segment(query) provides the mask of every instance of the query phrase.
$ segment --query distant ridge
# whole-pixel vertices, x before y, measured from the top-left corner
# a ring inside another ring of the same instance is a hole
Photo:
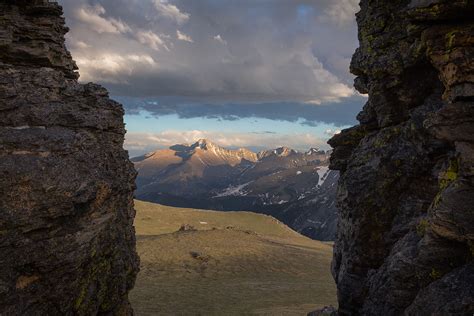
[[[328,240],[334,238],[335,226],[335,185],[338,173],[327,170],[330,153],[314,147],[303,153],[285,146],[256,153],[246,148],[228,149],[206,139],[200,139],[191,144],[178,144],[165,149],[161,149],[133,159],[138,172],[136,198],[171,206],[199,208],[228,211],[251,211],[273,215],[294,229],[313,238]]]

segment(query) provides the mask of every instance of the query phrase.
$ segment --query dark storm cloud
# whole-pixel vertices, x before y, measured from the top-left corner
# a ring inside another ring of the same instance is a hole
[[[271,104],[283,111],[293,103],[303,111],[302,102],[322,103],[340,100],[353,96],[352,79],[348,72],[349,59],[357,43],[353,16],[358,7],[358,0],[168,0],[62,0],[69,26],[68,45],[78,63],[83,80],[100,82],[109,88],[114,95],[142,97],[185,96],[213,104],[217,102],[251,102]],[[240,111],[223,108],[222,118],[227,119],[244,115],[259,115],[270,106],[257,106],[252,111],[250,105],[240,105]],[[196,110],[187,108],[178,110],[183,115],[195,115]],[[215,111],[213,106],[197,105],[208,113]],[[342,103],[334,103],[337,109]]]
[[[173,97],[156,99],[142,99],[122,97],[118,99],[124,106],[128,114],[137,114],[141,111],[146,111],[155,116],[176,115],[181,118],[185,119],[203,117],[213,119],[217,119],[233,121],[235,120],[253,118],[260,118],[292,122],[297,122],[304,125],[315,126],[319,123],[332,123],[336,126],[344,126],[356,124],[355,118],[367,98],[357,96],[345,99],[338,103],[334,103],[318,105],[291,102],[247,103],[211,104],[189,103],[185,99]]]

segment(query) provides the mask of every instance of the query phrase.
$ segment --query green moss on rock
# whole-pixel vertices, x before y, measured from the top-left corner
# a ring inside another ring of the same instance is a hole
[[[429,227],[429,223],[428,220],[424,219],[423,219],[419,221],[419,222],[416,226],[416,230],[417,234],[419,237],[423,237],[426,233]]]
[[[459,166],[457,159],[454,159],[450,160],[449,165],[447,169],[442,175],[439,180],[439,186],[442,191],[446,188],[453,182],[458,178]]]

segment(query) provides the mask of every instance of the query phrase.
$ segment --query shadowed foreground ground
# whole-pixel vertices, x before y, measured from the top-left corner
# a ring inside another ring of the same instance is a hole
[[[137,246],[141,261],[141,269],[135,288],[130,295],[131,302],[137,315],[274,315],[305,315],[310,311],[328,304],[336,305],[336,289],[329,270],[333,250],[330,245],[311,240],[296,233],[271,217],[245,212],[217,212],[175,208],[136,201],[137,216],[135,222],[137,233]],[[188,224],[196,227],[197,231],[177,231],[182,224]]]

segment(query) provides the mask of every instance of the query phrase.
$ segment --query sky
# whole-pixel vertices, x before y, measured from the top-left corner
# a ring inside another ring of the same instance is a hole
[[[150,151],[180,143],[192,143],[200,138],[206,138],[226,147],[245,147],[255,150],[268,149],[285,146],[300,150],[316,147],[328,149],[327,140],[337,132],[356,123],[355,117],[366,101],[366,97],[357,93],[352,87],[353,77],[349,72],[350,58],[358,45],[355,14],[359,9],[358,0],[61,0],[70,31],[66,37],[66,43],[79,67],[81,82],[96,82],[109,89],[111,97],[124,105],[127,132],[125,146],[133,157]]]

